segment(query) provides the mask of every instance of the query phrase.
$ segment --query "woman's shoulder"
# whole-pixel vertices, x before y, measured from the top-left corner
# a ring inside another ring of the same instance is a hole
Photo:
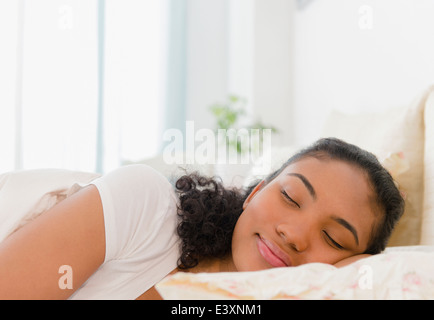
[[[148,165],[140,164],[122,166],[92,182],[98,188],[104,207],[104,211],[108,221],[110,216],[116,217],[116,220],[123,220],[135,216],[134,220],[141,219],[157,219],[168,214],[175,210],[178,198],[173,187],[165,176]]]
[[[176,225],[176,219],[177,197],[169,181],[160,173],[149,166],[140,164],[123,166],[99,178],[92,182],[98,189],[104,212],[107,250],[106,259],[118,259],[129,255],[133,252],[139,252],[138,248],[145,248],[147,243],[155,232],[163,229],[164,224]]]

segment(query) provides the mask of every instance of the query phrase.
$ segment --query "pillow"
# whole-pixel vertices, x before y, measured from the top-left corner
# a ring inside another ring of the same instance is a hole
[[[307,264],[295,267],[276,268],[252,272],[216,273],[205,273],[193,274],[180,272],[166,278],[155,286],[164,299],[300,299],[434,299],[434,247],[423,247],[419,250],[413,247],[393,250],[363,259],[341,268],[337,268],[331,265],[318,263]]]
[[[425,137],[424,110],[427,97],[434,88],[431,88],[419,97],[408,107],[392,109],[382,113],[350,114],[334,111],[326,121],[322,136],[334,136],[359,146],[373,153],[383,162],[392,154],[398,154],[408,163],[408,170],[395,175],[394,177],[406,195],[405,213],[397,225],[389,243],[390,246],[416,245],[420,243],[423,212],[424,186],[424,145]]]
[[[425,144],[424,167],[424,204],[423,219],[421,240],[421,244],[427,244],[434,245],[434,86],[431,92],[427,99],[425,109]]]

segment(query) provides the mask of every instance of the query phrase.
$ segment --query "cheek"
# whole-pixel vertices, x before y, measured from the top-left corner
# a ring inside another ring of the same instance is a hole
[[[232,238],[232,250],[235,251],[233,250],[239,251],[238,249],[240,248],[247,239],[247,238],[252,232],[251,233],[252,227],[251,222],[248,216],[243,212],[239,218],[235,226]]]
[[[241,234],[244,237],[249,235],[253,235],[259,231],[262,228],[270,224],[270,216],[269,212],[255,202],[251,202],[242,213],[239,218],[236,224],[234,231],[234,236],[237,235],[241,238]]]
[[[238,271],[250,271],[261,270],[267,267],[261,260],[258,254],[256,243],[256,233],[258,232],[256,226],[255,221],[250,214],[252,212],[243,212],[238,221],[235,227],[232,240],[232,258],[235,266]]]
[[[338,251],[332,248],[328,247],[329,246],[322,243],[319,243],[315,250],[311,250],[311,252],[309,252],[309,255],[304,263],[319,263],[332,264],[332,265],[341,260],[351,255],[352,254],[342,251]]]

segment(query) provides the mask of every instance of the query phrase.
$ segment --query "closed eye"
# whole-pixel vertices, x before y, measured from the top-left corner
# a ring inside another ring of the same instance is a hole
[[[281,193],[287,201],[288,201],[295,205],[299,208],[300,208],[300,205],[295,201],[287,194],[285,190],[284,191],[282,188]]]
[[[335,248],[340,250],[345,249],[344,247],[337,242],[324,230],[321,232],[323,232],[326,238],[326,240],[329,244]]]

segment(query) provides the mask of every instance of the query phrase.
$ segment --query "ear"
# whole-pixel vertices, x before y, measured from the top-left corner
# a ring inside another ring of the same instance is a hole
[[[244,202],[243,205],[243,210],[245,209],[251,200],[259,190],[263,187],[264,183],[264,180],[263,180],[259,183],[258,183],[248,196]]]

